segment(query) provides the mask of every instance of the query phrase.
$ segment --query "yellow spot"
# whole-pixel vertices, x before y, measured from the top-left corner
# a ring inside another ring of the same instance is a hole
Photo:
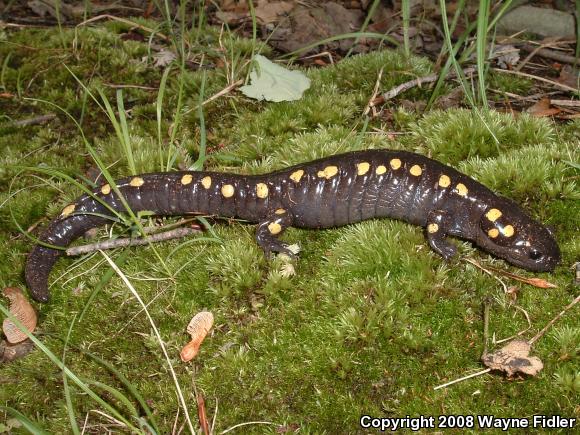
[[[458,183],[456,186],[455,190],[457,193],[459,195],[464,197],[467,196],[468,192],[468,191],[467,187],[463,184],[462,183]]]
[[[111,192],[111,188],[109,184],[104,184],[101,188],[101,192],[103,195],[107,195]]]
[[[285,214],[287,210],[280,208],[275,211],[275,214],[280,215]]]
[[[275,222],[273,222],[269,224],[268,227],[269,232],[273,235],[279,234],[280,233],[282,228],[280,224]]]
[[[410,173],[414,176],[420,176],[422,173],[422,168],[418,165],[413,165],[410,170]]]
[[[297,170],[290,175],[290,179],[296,183],[298,183],[304,174],[304,171],[302,170]]]
[[[186,174],[181,178],[181,182],[183,185],[187,185],[191,183],[193,179],[193,176],[190,174]]]
[[[256,193],[259,198],[266,198],[268,195],[268,187],[266,184],[262,183],[258,183],[256,186]]]
[[[210,176],[205,176],[201,181],[202,186],[206,189],[208,189],[211,187],[212,181]]]
[[[499,234],[499,232],[497,228],[493,228],[489,230],[488,231],[488,236],[492,238],[497,238]]]
[[[357,165],[357,172],[359,176],[365,175],[369,170],[370,168],[370,164],[367,162],[363,162],[358,164]]]
[[[387,172],[387,168],[383,165],[379,165],[376,170],[376,174],[381,175]]]
[[[432,223],[428,225],[427,228],[428,233],[433,234],[439,231],[439,227],[437,223]]]
[[[131,179],[130,184],[133,187],[139,187],[143,185],[144,183],[144,182],[143,178],[139,177],[135,177]]]
[[[324,170],[318,172],[318,177],[329,179],[334,176],[338,173],[338,167],[336,166],[328,166],[324,168]]]
[[[66,217],[73,213],[75,209],[75,204],[70,204],[63,209],[61,215],[62,217]]]
[[[502,216],[502,212],[499,210],[495,208],[491,208],[486,214],[487,219],[492,222],[494,222],[499,218]]]
[[[222,195],[226,198],[229,198],[233,196],[235,191],[234,187],[230,184],[226,184],[222,186],[221,191]]]
[[[449,187],[451,183],[450,177],[446,175],[441,175],[438,182],[439,186],[445,188]]]
[[[390,165],[392,169],[396,170],[400,168],[402,163],[401,164],[401,160],[397,158],[390,160]]]
[[[507,225],[503,228],[502,233],[505,237],[509,237],[513,236],[515,231],[513,226],[511,225]]]

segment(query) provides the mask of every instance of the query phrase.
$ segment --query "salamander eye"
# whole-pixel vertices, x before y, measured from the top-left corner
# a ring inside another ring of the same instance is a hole
[[[540,251],[533,249],[529,252],[529,258],[533,260],[538,260],[542,258],[543,256],[543,255]]]

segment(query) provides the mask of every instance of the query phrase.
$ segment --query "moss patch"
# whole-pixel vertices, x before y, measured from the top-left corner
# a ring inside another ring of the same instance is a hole
[[[249,420],[275,422],[274,426],[246,426],[247,431],[275,433],[278,427],[299,427],[306,433],[357,432],[360,415],[390,416],[456,414],[490,414],[509,418],[544,413],[578,418],[580,316],[571,311],[534,349],[546,366],[537,378],[511,382],[499,375],[482,376],[436,392],[434,386],[481,368],[483,298],[492,297],[491,331],[499,340],[528,327],[523,314],[507,301],[497,281],[464,262],[448,264],[427,248],[421,229],[401,222],[374,220],[342,228],[319,231],[289,229],[282,238],[302,245],[300,257],[293,265],[297,274],[286,277],[282,259],[266,260],[253,240],[253,226],[219,221],[205,239],[170,242],[132,249],[122,268],[146,304],[162,336],[196,425],[194,390],[203,393],[210,420],[217,411],[216,432]],[[562,127],[547,120],[489,112],[479,116],[468,110],[435,111],[422,116],[396,111],[394,126],[373,119],[364,132],[362,113],[382,68],[381,90],[432,70],[426,59],[406,59],[399,53],[381,52],[348,59],[328,68],[308,71],[313,85],[302,101],[276,104],[252,102],[235,91],[204,106],[210,151],[207,169],[259,173],[342,151],[385,147],[418,151],[457,167],[502,194],[522,203],[533,216],[555,227],[564,258],[554,274],[541,275],[559,286],[547,291],[509,281],[520,289],[517,304],[530,315],[533,335],[577,295],[569,266],[580,257],[576,218],[580,215],[577,169],[569,162],[578,163],[578,120]],[[173,380],[145,314],[121,280],[115,275],[88,307],[88,297],[109,268],[99,254],[76,260],[60,259],[51,276],[53,302],[38,306],[40,317],[39,337],[57,355],[62,355],[64,337],[75,315],[66,365],[85,380],[106,383],[129,397],[138,414],[144,414],[120,379],[85,354],[89,350],[123,373],[146,400],[162,433],[172,430],[178,407]],[[142,61],[149,51],[146,43],[121,40],[125,25],[110,23],[100,27],[80,29],[73,49],[74,31],[65,29],[62,36],[55,30],[20,30],[9,33],[10,44],[0,45],[0,58],[10,55],[2,86],[16,97],[0,103],[8,118],[21,119],[56,109],[26,96],[58,103],[75,117],[113,176],[127,175],[127,163],[109,120],[66,69],[66,64],[92,93],[101,88],[115,107],[117,93],[110,83],[158,88],[163,72]],[[43,126],[15,127],[3,118],[0,139],[0,253],[0,285],[23,286],[22,267],[32,244],[19,233],[13,219],[25,228],[44,221],[79,192],[70,184],[15,167],[56,167],[78,179],[88,176],[94,166],[74,124],[59,111],[57,120]],[[228,84],[225,65],[206,70],[170,73],[163,106],[162,143],[157,142],[156,90],[124,88],[123,100],[131,115],[127,125],[138,170],[158,170],[176,152],[172,168],[186,167],[197,158],[201,137],[196,110],[202,79],[206,74],[205,99]],[[61,372],[38,350],[24,359],[0,367],[0,402],[27,415],[53,434],[71,432]],[[196,311],[212,310],[217,323],[194,363],[182,364],[178,352],[187,341],[185,327]],[[215,30],[203,35],[190,34],[209,59],[234,61],[242,78],[244,61],[251,54],[250,42],[224,34],[227,56],[219,49]],[[69,384],[76,419],[82,427],[85,416],[101,431],[110,421],[90,410],[98,408],[78,387]],[[482,253],[466,242],[459,242],[460,253],[525,276],[535,276]],[[184,113],[171,148],[167,142],[182,80]],[[93,388],[129,419],[131,408],[109,391]],[[425,100],[429,91],[416,89],[404,97]],[[407,134],[391,139],[379,132],[395,128]]]

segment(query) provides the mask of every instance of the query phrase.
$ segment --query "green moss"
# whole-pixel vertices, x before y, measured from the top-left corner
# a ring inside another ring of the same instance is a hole
[[[133,249],[121,267],[142,298],[162,336],[196,426],[195,391],[203,393],[210,420],[216,413],[216,433],[241,422],[264,420],[275,425],[243,427],[249,433],[274,433],[288,427],[307,433],[358,432],[360,414],[383,416],[462,414],[519,417],[542,413],[577,416],[580,317],[570,310],[533,349],[546,365],[537,377],[514,382],[492,373],[435,392],[432,387],[480,369],[483,344],[482,299],[492,297],[490,333],[500,340],[527,328],[526,318],[506,298],[497,280],[464,261],[446,263],[428,248],[421,229],[402,222],[373,220],[342,228],[317,231],[290,229],[282,237],[303,247],[298,260],[265,259],[254,241],[254,226],[217,221],[214,234]],[[382,68],[381,90],[432,71],[429,61],[387,51],[352,57],[328,68],[307,71],[313,85],[302,100],[290,103],[255,103],[234,91],[204,106],[209,150],[208,169],[258,174],[296,163],[350,150],[385,147],[418,151],[455,166],[504,195],[522,203],[532,215],[554,226],[564,259],[553,274],[531,274],[486,255],[467,242],[457,242],[462,255],[523,275],[544,277],[559,286],[546,291],[503,279],[519,288],[517,304],[527,312],[532,322],[531,337],[575,297],[570,266],[580,255],[577,221],[580,210],[578,191],[578,120],[562,125],[526,116],[459,110],[429,112],[423,116],[394,108],[392,124],[372,120],[363,133],[363,112]],[[64,336],[76,314],[67,355],[67,366],[83,379],[100,381],[117,389],[137,406],[126,386],[78,348],[100,356],[124,374],[150,405],[162,434],[172,429],[179,405],[167,363],[142,308],[120,278],[114,275],[89,305],[88,297],[109,268],[99,253],[78,260],[60,259],[51,276],[52,303],[38,306],[40,318],[38,336],[57,355],[62,355]],[[80,120],[86,136],[114,176],[127,175],[127,162],[109,120],[90,98],[83,102],[84,90],[64,67],[65,63],[93,93],[102,88],[116,110],[116,90],[108,85],[130,84],[157,87],[163,72],[140,59],[148,54],[148,44],[120,39],[129,26],[115,21],[72,31],[22,29],[5,33],[12,44],[0,44],[0,59],[11,54],[4,76],[6,91],[18,95],[1,108],[9,119],[21,119],[55,109],[39,102],[19,98],[31,96],[56,102]],[[42,126],[18,128],[1,119],[0,153],[0,285],[23,286],[22,269],[31,243],[19,233],[11,215],[24,229],[56,213],[80,192],[72,184],[31,172],[20,174],[17,165],[55,167],[80,180],[94,166],[74,125],[59,111],[58,119]],[[197,156],[201,139],[196,107],[204,73],[206,77],[205,100],[229,84],[224,67],[170,72],[164,100],[161,145],[157,139],[156,90],[123,88],[124,107],[131,110],[128,128],[138,171],[156,170],[175,153],[174,167],[187,167]],[[70,428],[60,371],[39,350],[23,359],[0,367],[0,403],[19,410],[53,433],[69,433]],[[223,33],[224,52],[218,44],[219,29],[202,32],[186,31],[209,65],[227,63],[243,78],[252,42]],[[185,365],[179,358],[180,349],[189,339],[184,329],[193,315],[203,309],[214,313],[215,325],[194,361]],[[86,417],[96,432],[111,422],[91,411],[100,407],[73,384],[71,398],[80,426]],[[108,392],[93,388],[131,420],[129,408]],[[182,124],[174,126],[180,79],[184,84]],[[527,83],[493,83],[493,87],[523,92]],[[404,98],[425,99],[429,91],[415,88]],[[395,128],[407,133],[394,140],[381,133]],[[168,145],[168,129],[176,128],[176,144]],[[134,19],[153,29],[159,23]],[[112,231],[120,235],[125,229],[117,224]],[[120,251],[107,253],[118,262]],[[107,230],[100,229],[98,238],[107,238]]]
[[[488,87],[496,91],[513,93],[520,95],[528,95],[534,83],[529,79],[504,73],[494,73],[489,75]],[[500,101],[504,98],[500,93],[494,93],[491,94],[495,100]]]
[[[552,125],[544,119],[539,119],[523,114],[516,118],[509,114],[504,114],[492,111],[476,113],[471,111],[461,110],[435,111],[428,114],[411,127],[412,139],[418,151],[431,154],[434,158],[454,164],[467,158],[476,156],[484,158],[497,156],[503,150],[508,150],[531,145],[549,144],[554,139],[554,133]]]

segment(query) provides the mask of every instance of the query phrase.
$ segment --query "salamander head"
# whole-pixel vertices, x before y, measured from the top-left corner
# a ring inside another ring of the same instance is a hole
[[[526,215],[515,203],[503,199],[497,203],[487,208],[481,216],[477,244],[487,251],[515,265],[528,270],[541,272],[552,271],[560,260],[560,251],[555,239],[551,230]]]

